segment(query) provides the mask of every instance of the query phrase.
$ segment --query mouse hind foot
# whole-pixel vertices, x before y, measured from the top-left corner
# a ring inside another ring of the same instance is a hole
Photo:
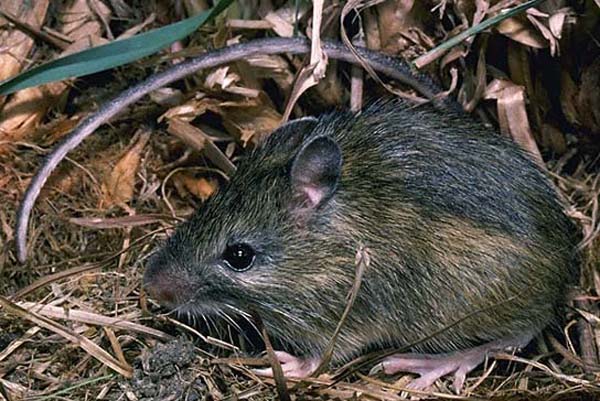
[[[429,354],[403,353],[395,354],[385,358],[381,363],[375,366],[371,372],[382,371],[386,374],[394,374],[398,372],[404,372],[418,374],[418,378],[412,381],[407,387],[414,390],[424,390],[430,387],[439,379],[447,375],[453,374],[454,378],[453,383],[454,390],[458,395],[462,390],[467,375],[487,358],[497,352],[517,350],[527,345],[531,339],[532,335],[514,337],[495,341],[471,348],[444,354]]]

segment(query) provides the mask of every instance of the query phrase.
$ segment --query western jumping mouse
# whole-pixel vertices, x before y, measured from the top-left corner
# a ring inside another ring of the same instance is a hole
[[[354,279],[357,245],[367,245],[371,261],[353,307],[338,338],[332,362],[342,362],[368,349],[405,346],[434,333],[438,334],[410,349],[414,353],[393,355],[382,362],[384,372],[409,371],[422,375],[411,386],[423,389],[445,374],[454,373],[456,387],[461,388],[465,375],[494,350],[526,345],[535,334],[554,320],[568,285],[577,279],[576,234],[548,177],[520,147],[461,113],[423,105],[415,108],[400,100],[378,101],[357,115],[336,112],[321,117],[301,119],[283,126],[243,160],[229,184],[206,202],[189,221],[181,225],[149,263],[143,280],[151,295],[165,305],[191,314],[243,314],[253,309],[260,314],[269,333],[280,341],[287,353],[278,353],[287,376],[310,375],[335,330]]]

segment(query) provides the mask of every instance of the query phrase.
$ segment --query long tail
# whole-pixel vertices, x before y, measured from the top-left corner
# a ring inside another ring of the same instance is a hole
[[[21,202],[17,215],[16,234],[17,257],[22,264],[27,259],[27,230],[30,214],[41,189],[52,172],[71,150],[75,148],[98,128],[127,107],[137,101],[148,93],[201,70],[244,59],[254,55],[266,55],[287,53],[292,54],[303,54],[310,51],[310,41],[300,38],[271,38],[256,40],[212,51],[178,64],[152,76],[125,91],[110,101],[101,106],[98,110],[83,121],[54,148],[44,161],[32,179]],[[410,66],[405,62],[365,48],[356,47],[358,54],[375,70],[412,87],[424,96],[444,107],[444,101],[435,101],[434,96],[440,90],[429,77],[412,72]],[[323,49],[329,58],[360,65],[360,61],[356,57],[344,44],[324,40]]]

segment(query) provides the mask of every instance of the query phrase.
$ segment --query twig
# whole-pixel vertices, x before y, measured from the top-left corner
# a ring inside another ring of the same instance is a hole
[[[69,42],[62,38],[58,38],[44,32],[29,24],[25,22],[20,21],[17,17],[8,12],[4,11],[0,9],[0,15],[15,25],[18,29],[34,38],[39,39],[52,45],[60,49],[60,50],[64,50],[73,42]]]
[[[336,340],[353,305],[361,285],[364,272],[370,264],[370,257],[368,248],[361,245],[356,253],[355,266],[356,264],[355,278],[354,283],[348,295],[345,309],[329,342],[324,352],[320,363],[316,370],[310,376],[317,377],[325,371],[332,357]]]
[[[259,328],[264,341],[267,353],[271,366],[273,374],[273,379],[275,380],[276,388],[280,401],[291,401],[286,382],[281,365],[274,351],[267,332],[262,320],[259,314],[255,312],[251,312],[254,319],[258,328]]]

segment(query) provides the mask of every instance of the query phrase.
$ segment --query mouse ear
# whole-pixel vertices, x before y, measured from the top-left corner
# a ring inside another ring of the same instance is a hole
[[[338,145],[335,141],[328,137],[323,136],[314,139],[301,148],[293,162],[291,170],[291,183],[295,198],[300,201],[301,207],[316,208],[331,198],[336,189],[341,172],[342,162],[342,156],[341,151]]]

